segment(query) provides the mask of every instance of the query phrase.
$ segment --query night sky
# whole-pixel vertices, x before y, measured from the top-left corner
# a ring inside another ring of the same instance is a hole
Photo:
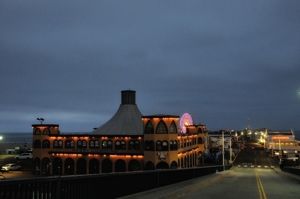
[[[241,130],[249,125],[252,129],[263,127],[276,130],[300,129],[300,1],[265,0],[241,1],[160,1],[129,1],[91,1],[34,1],[0,1],[0,132],[31,132],[31,124],[40,123],[35,119],[41,117],[45,119],[44,123],[59,124],[61,132],[92,132],[94,127],[99,127],[113,116],[121,104],[121,90],[136,90],[136,101],[142,115],[162,114],[181,115],[187,112],[192,115],[195,124],[204,124],[210,130],[230,129]]]

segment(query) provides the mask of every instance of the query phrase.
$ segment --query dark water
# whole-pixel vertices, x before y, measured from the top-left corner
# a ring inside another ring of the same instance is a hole
[[[0,140],[0,143],[32,143],[33,136],[32,132],[28,133],[24,133],[26,132],[22,133],[0,133],[0,136],[2,136],[2,140]]]
[[[0,143],[32,143],[33,136],[31,131],[30,133],[27,132],[23,132],[25,133],[0,133],[0,136],[2,136],[2,140],[0,140]],[[300,131],[294,131],[295,137],[295,139],[300,141]],[[66,133],[65,133],[63,134],[68,134]]]

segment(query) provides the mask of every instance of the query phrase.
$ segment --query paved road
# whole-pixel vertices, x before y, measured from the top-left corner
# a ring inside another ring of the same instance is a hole
[[[300,177],[288,174],[278,169],[253,168],[249,167],[247,168],[234,166],[232,169],[207,176],[168,186],[124,197],[121,199],[134,199],[138,198],[143,199],[167,199],[171,198],[186,199],[213,199],[218,198],[227,199],[239,199],[243,198],[260,199],[267,199],[300,198],[300,193],[299,189]]]
[[[268,153],[260,149],[260,146],[254,139],[246,142],[246,148],[240,152],[234,160],[232,169],[225,171],[176,184],[124,197],[122,199],[133,199],[137,198],[146,199],[153,199],[151,198],[164,199],[174,198],[183,199],[195,199],[193,198],[210,199],[220,198],[241,199],[247,198],[256,199],[268,199],[300,198],[300,191],[299,187],[300,181],[300,176],[298,176],[281,171],[278,167],[278,160],[271,157],[270,158]]]

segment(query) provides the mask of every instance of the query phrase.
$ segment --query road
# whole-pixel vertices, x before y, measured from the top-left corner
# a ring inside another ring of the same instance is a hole
[[[271,157],[270,158],[268,153],[260,149],[260,146],[254,139],[246,142],[246,148],[240,152],[234,160],[233,167],[229,170],[221,172],[176,184],[124,197],[122,199],[135,199],[133,198],[150,199],[154,198],[161,199],[167,199],[171,198],[186,199],[213,199],[217,198],[228,199],[242,199],[246,198],[257,199],[272,199],[295,198],[300,198],[299,183],[300,185],[300,176],[298,176],[281,171],[278,166],[278,160]]]

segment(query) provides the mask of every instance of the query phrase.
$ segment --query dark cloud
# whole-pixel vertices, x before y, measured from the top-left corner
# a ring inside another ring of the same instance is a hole
[[[265,127],[273,129],[299,129],[300,89],[298,74],[300,74],[300,59],[298,55],[300,43],[299,34],[300,30],[299,13],[300,3],[296,1],[253,1],[249,2],[237,1],[212,2],[208,1],[104,1],[53,1],[49,2],[33,1],[5,1],[0,3],[0,87],[1,91],[0,106],[0,131],[30,131],[30,127],[37,117],[44,117],[46,122],[60,124],[62,131],[90,131],[110,119],[117,110],[120,103],[120,90],[131,89],[137,91],[137,103],[142,113],[146,115],[159,113],[180,115],[187,111],[193,115],[195,122],[205,124],[208,128],[217,130],[227,128],[242,129],[248,125],[248,117],[253,128]]]

